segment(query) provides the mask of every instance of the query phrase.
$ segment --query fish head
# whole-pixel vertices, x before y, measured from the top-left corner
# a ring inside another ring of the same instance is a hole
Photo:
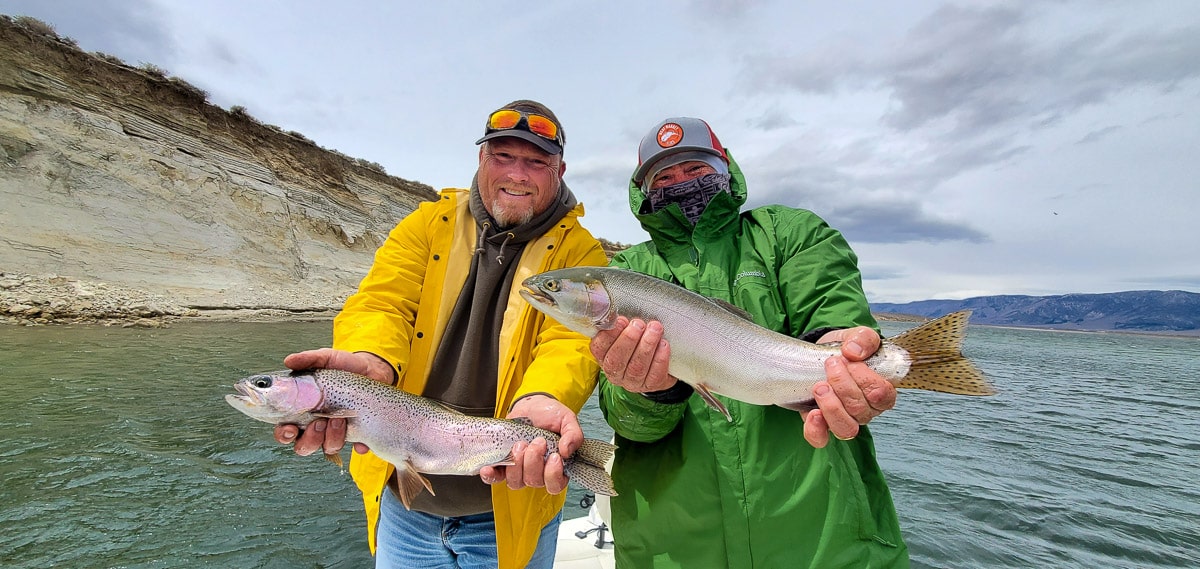
[[[529,277],[522,282],[524,288],[519,294],[535,308],[561,323],[568,328],[589,337],[594,336],[598,331],[612,328],[617,315],[603,280],[599,274],[591,272],[586,267],[577,267],[546,272]]]
[[[294,372],[290,370],[252,375],[242,379],[233,385],[238,394],[226,394],[226,400],[231,406],[254,419],[274,424],[293,423],[305,425],[313,420],[311,413],[322,405],[323,395],[320,385],[311,372]]]

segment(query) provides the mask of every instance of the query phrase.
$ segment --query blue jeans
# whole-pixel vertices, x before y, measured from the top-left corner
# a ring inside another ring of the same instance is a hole
[[[376,569],[418,568],[423,569],[494,569],[498,564],[494,517],[491,512],[473,515],[447,518],[416,511],[407,511],[390,489],[385,489],[381,501],[381,515],[377,530]],[[537,547],[527,569],[552,569],[557,543],[557,535],[561,517],[560,513],[542,529]]]

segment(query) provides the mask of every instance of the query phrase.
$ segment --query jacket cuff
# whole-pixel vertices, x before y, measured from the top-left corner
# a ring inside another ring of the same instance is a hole
[[[840,328],[830,327],[824,327],[815,329],[805,333],[798,339],[810,343],[817,343],[821,337],[830,332],[841,329]]]
[[[670,388],[659,391],[646,392],[642,393],[644,397],[656,403],[665,404],[675,404],[682,403],[689,399],[694,392],[694,388],[690,385],[682,381],[677,381],[677,383]]]
[[[540,395],[545,396],[556,401],[558,401],[557,397],[547,392],[542,392],[532,392],[520,395],[514,399],[512,403],[509,407],[509,413],[512,409],[517,403],[525,398],[536,395]]]

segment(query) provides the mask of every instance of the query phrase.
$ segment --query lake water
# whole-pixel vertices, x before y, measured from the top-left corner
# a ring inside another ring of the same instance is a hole
[[[164,330],[82,327],[0,328],[0,376],[7,410],[0,418],[0,566],[8,568],[369,567],[360,498],[349,476],[316,456],[298,457],[272,440],[270,427],[238,414],[222,400],[236,378],[277,368],[287,352],[328,344],[330,322],[253,324],[183,323]],[[1200,567],[1200,400],[1195,396],[1200,367],[1200,340],[1116,334],[1086,334],[971,327],[966,350],[1002,392],[993,398],[971,398],[905,391],[896,409],[872,423],[879,452],[916,567]],[[592,400],[583,416],[588,436],[610,437]],[[586,515],[577,505],[582,493],[573,488],[565,513],[568,518]],[[906,325],[885,323],[885,333],[893,335]]]

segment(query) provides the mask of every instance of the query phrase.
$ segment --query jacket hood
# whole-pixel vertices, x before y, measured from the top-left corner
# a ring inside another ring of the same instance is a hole
[[[656,212],[648,213],[641,213],[646,197],[638,184],[631,179],[628,188],[631,211],[644,229],[649,233],[652,239],[657,240],[664,237],[672,239],[684,239],[692,233],[715,233],[737,221],[741,206],[747,201],[747,190],[744,176],[732,154],[725,149],[729,161],[730,181],[730,193],[715,196],[694,226],[687,219],[678,205],[672,204]]]

